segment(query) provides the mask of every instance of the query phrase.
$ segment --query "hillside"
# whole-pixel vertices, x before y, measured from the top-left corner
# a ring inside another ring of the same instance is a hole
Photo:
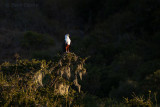
[[[83,58],[87,57],[88,58],[85,63],[85,67],[87,70],[87,74],[79,84],[81,84],[81,89],[84,93],[82,97],[81,101],[89,106],[98,106],[97,104],[102,106],[119,105],[125,106],[124,104],[144,104],[152,104],[151,106],[160,104],[160,93],[159,95],[160,87],[159,83],[160,81],[160,47],[159,49],[160,41],[160,0],[136,0],[132,1],[124,0],[58,0],[0,0],[0,64],[4,64],[4,62],[9,62],[15,66],[15,56],[19,56],[23,63],[26,58],[30,64],[33,58],[41,62],[43,60],[53,63],[57,62],[57,56],[63,56],[62,48],[65,34],[70,34],[71,42],[70,51],[75,55]]]

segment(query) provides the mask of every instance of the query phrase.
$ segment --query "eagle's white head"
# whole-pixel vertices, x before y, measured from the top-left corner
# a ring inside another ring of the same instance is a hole
[[[67,38],[69,38],[69,34],[66,34],[65,36],[65,40]]]

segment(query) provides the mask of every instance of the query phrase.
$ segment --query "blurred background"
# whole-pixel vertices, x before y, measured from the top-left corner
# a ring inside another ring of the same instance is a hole
[[[160,24],[160,0],[92,0],[13,0],[0,0],[0,62],[15,60],[13,56],[17,53],[21,56],[19,57],[30,59],[34,58],[39,59],[54,60],[55,55],[63,53],[62,48],[65,33],[69,33],[72,41],[71,46],[71,52],[73,52],[79,56],[84,57],[89,57],[86,63],[87,73],[86,77],[82,80],[82,90],[91,95],[101,98],[106,98],[108,97],[120,100],[124,97],[131,97],[133,91],[139,95],[148,93],[148,89],[154,92],[160,91]]]

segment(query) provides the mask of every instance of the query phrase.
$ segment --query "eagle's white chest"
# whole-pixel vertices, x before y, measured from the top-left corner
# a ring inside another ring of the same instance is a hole
[[[71,41],[69,37],[67,35],[65,38],[65,43],[68,45],[70,45]]]

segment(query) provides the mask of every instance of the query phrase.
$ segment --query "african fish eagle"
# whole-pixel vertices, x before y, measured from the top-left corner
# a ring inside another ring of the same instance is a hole
[[[69,52],[70,42],[71,44],[71,39],[69,38],[69,34],[66,34],[65,37],[65,51],[68,52]]]

